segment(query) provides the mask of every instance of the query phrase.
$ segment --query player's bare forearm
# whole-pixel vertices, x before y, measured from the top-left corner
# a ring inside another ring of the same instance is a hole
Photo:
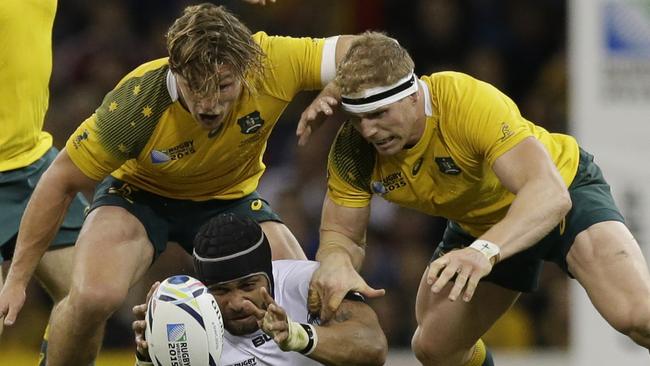
[[[509,257],[530,247],[539,241],[558,225],[572,206],[568,192],[564,192],[560,189],[549,189],[545,181],[529,183],[519,191],[505,218],[480,237],[499,244],[501,248],[501,260]]]
[[[353,208],[341,206],[337,204],[328,197],[326,197],[323,204],[322,218],[320,230],[320,243],[318,252],[315,258],[322,263],[326,261],[330,258],[339,257],[343,254],[347,254],[354,268],[359,270],[365,256],[366,238],[366,231],[370,210],[369,206],[358,208]]]
[[[7,282],[26,285],[33,273],[42,256],[55,236],[76,193],[84,189],[88,190],[95,186],[95,182],[84,176],[73,164],[63,150],[41,178],[31,197],[21,221],[14,257],[7,278]]]
[[[351,264],[357,271],[361,268],[365,255],[365,241],[361,242],[355,242],[345,235],[335,231],[325,231],[321,229],[320,244],[318,251],[316,255],[316,260],[322,263],[330,260],[343,261],[349,260]]]
[[[529,139],[522,142],[510,151],[504,155],[504,160],[497,159],[495,166],[495,171],[506,187],[516,195],[505,217],[480,237],[500,245],[502,259],[524,250],[536,243],[558,225],[571,208],[571,199],[565,184],[556,168],[541,144],[536,139]]]
[[[331,321],[321,326],[316,326],[316,332],[318,336],[318,343],[315,349],[310,355],[310,357],[326,365],[384,365],[387,352],[387,342],[376,315],[366,303],[346,300],[341,305]]]

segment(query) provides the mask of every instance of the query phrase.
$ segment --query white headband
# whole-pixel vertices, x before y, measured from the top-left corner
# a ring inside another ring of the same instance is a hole
[[[341,100],[341,105],[346,112],[353,113],[366,113],[395,102],[418,91],[418,83],[415,75],[412,70],[408,75],[391,85],[366,89],[360,92],[347,95],[342,95]]]

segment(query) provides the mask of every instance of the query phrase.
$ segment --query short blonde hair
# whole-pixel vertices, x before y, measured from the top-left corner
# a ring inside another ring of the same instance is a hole
[[[393,84],[410,73],[414,68],[414,63],[408,52],[393,39],[382,33],[376,32],[364,32],[355,40],[338,66],[335,81],[341,89],[342,95],[357,93],[369,88]]]
[[[251,37],[251,31],[238,19],[222,6],[218,6],[208,3],[197,5],[189,6],[184,9],[182,16],[175,21],[169,29],[166,35],[170,69],[187,80],[193,91],[202,95],[218,92],[219,76],[215,71],[218,65],[229,65],[236,78],[242,81],[249,90],[254,89],[254,81],[262,75],[264,54],[260,47]]]

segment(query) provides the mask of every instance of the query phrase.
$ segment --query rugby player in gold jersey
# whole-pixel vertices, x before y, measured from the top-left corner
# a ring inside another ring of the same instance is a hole
[[[450,220],[448,227],[420,281],[415,310],[418,327],[412,339],[412,348],[422,365],[492,365],[492,361],[480,338],[522,293],[535,290],[543,261],[552,261],[584,287],[594,305],[610,325],[643,347],[650,348],[650,279],[647,264],[613,199],[609,187],[590,154],[581,149],[573,136],[551,133],[522,117],[512,100],[492,86],[461,73],[441,72],[417,78],[413,72],[414,64],[408,53],[393,40],[379,33],[367,33],[355,41],[339,65],[333,89],[318,97],[308,108],[300,122],[299,132],[340,106],[351,116],[342,127],[330,150],[328,169],[328,189],[323,208],[320,243],[317,258],[321,263],[312,280],[313,303],[322,303],[322,317],[327,320],[348,291],[357,290],[368,297],[381,296],[384,291],[371,288],[357,272],[364,258],[371,197],[376,194],[391,202]]]
[[[274,259],[289,258],[305,259],[304,253],[294,237],[255,189],[265,169],[262,158],[271,131],[289,102],[302,90],[320,89],[333,78],[337,59],[344,54],[352,37],[345,36],[323,39],[270,36],[261,31],[255,34],[224,8],[208,3],[187,7],[166,33],[169,56],[143,64],[124,77],[91,116],[78,127],[36,188],[22,221],[17,241],[17,260],[11,268],[9,278],[17,279],[7,283],[13,290],[0,298],[0,315],[8,314],[5,321],[13,321],[23,302],[11,295],[24,290],[36,264],[57,230],[65,212],[76,192],[96,186],[94,199],[78,240],[70,293],[53,312],[47,360],[49,365],[87,365],[97,356],[105,321],[122,304],[130,288],[165,249],[168,241],[175,241],[191,253],[193,238],[201,224],[211,217],[224,212],[233,212],[250,217],[259,222],[270,242]]]

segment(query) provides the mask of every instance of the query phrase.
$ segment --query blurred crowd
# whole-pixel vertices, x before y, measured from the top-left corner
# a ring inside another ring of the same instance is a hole
[[[443,70],[463,71],[497,86],[515,101],[526,118],[554,132],[564,132],[567,126],[566,63],[566,4],[564,0],[330,0],[324,1],[280,0],[265,7],[251,6],[239,0],[219,1],[240,16],[253,31],[262,30],[270,34],[319,37],[360,32],[369,29],[386,31],[408,49],[416,62],[416,74],[426,74]],[[145,61],[165,56],[164,32],[183,7],[193,2],[177,0],[111,0],[107,1],[59,0],[54,30],[54,70],[51,82],[51,99],[45,129],[54,134],[56,146],[61,147],[75,127],[92,113],[104,96],[130,70]],[[441,236],[446,222],[376,200],[373,204],[372,224],[368,237],[369,246],[363,272],[370,285],[388,290],[386,296],[369,302],[377,312],[391,347],[409,347],[415,324],[413,307],[420,278]],[[325,190],[325,165],[329,144],[338,127],[337,122],[324,125],[306,148],[297,147],[294,132],[300,113],[314,95],[306,94],[289,107],[274,131],[265,156],[268,169],[259,189],[301,242],[308,256],[312,258],[317,248],[320,209]],[[539,291],[524,296],[485,338],[487,343],[496,348],[567,347],[567,279],[554,265],[546,265]],[[130,307],[142,301],[151,283],[173,273],[191,273],[191,260],[173,245],[153,266],[151,272],[132,290],[129,302],[110,320],[104,347],[130,347],[132,343]],[[35,286],[31,286],[27,305],[15,329],[7,329],[2,347],[13,342],[38,346],[49,310],[47,297]]]

